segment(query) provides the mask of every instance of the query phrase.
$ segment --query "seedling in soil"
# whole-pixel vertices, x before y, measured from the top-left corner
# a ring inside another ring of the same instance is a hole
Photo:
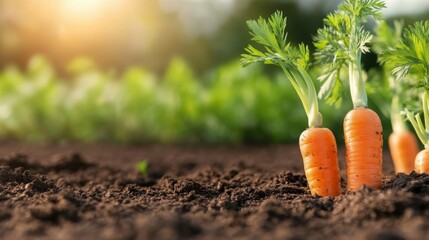
[[[147,160],[143,160],[139,162],[136,165],[137,169],[139,172],[141,174],[145,177],[147,177],[148,163],[148,161]]]

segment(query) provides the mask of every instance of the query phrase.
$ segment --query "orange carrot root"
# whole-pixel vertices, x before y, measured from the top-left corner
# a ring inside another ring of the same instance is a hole
[[[334,197],[341,194],[340,175],[337,152],[337,147],[334,135],[328,128],[309,128],[302,133],[300,137],[300,148],[303,159],[305,172],[310,190],[312,195],[327,196]]]
[[[377,189],[381,189],[382,169],[382,150],[383,144],[382,131],[382,127],[380,119],[376,113],[370,109],[366,108],[356,108],[350,111],[349,111],[344,120],[344,134],[346,149],[347,184],[347,191],[357,191],[364,185],[371,188]]]
[[[419,152],[419,148],[416,136],[412,132],[408,131],[403,131],[399,132],[392,132],[389,138],[389,147],[391,155],[394,165],[395,169],[395,173],[401,173],[410,174],[414,169],[414,165],[416,157]]]
[[[424,149],[417,154],[415,161],[415,171],[419,173],[424,173],[429,174],[429,149]]]

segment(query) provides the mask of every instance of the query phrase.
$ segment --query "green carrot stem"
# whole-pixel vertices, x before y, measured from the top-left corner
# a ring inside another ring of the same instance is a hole
[[[367,96],[362,76],[362,72],[360,64],[360,54],[356,54],[356,60],[350,62],[349,65],[349,72],[350,90],[353,104],[354,108],[360,107],[364,107],[366,108],[368,106],[367,101]]]
[[[401,132],[408,131],[408,128],[403,119],[401,113],[400,101],[399,96],[395,94],[396,95],[393,95],[391,102],[391,111],[390,113],[391,121],[393,132]]]

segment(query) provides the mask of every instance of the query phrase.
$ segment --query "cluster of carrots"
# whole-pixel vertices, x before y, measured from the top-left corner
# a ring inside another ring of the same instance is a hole
[[[380,189],[382,185],[383,128],[379,117],[376,112],[368,108],[365,74],[361,65],[361,55],[370,51],[368,45],[374,36],[363,28],[368,16],[382,21],[381,9],[386,6],[382,0],[346,0],[336,11],[325,18],[323,28],[319,29],[314,39],[316,49],[314,65],[321,67],[322,71],[319,80],[323,83],[317,95],[313,81],[308,72],[310,57],[308,47],[302,44],[295,48],[287,43],[286,20],[279,11],[266,20],[262,18],[247,21],[253,41],[263,46],[264,52],[250,45],[246,49],[246,54],[242,55],[242,65],[260,62],[277,65],[281,68],[299,96],[309,120],[308,128],[300,135],[299,144],[303,159],[306,178],[312,195],[336,197],[341,194],[341,181],[336,141],[334,136],[330,130],[322,127],[322,116],[318,107],[318,99],[322,98],[329,103],[341,103],[343,80],[347,79],[354,108],[347,113],[344,119],[344,136],[346,151],[346,163],[347,191],[356,191],[364,186],[375,189]],[[429,22],[415,25],[398,36],[397,41],[384,41],[380,35],[374,44],[381,43],[380,62],[384,64],[386,73],[392,81],[391,87],[395,90],[391,98],[390,112],[394,131],[389,138],[389,145],[396,172],[408,174],[413,171],[429,173],[429,39]],[[401,101],[402,92],[415,91],[419,88],[423,88],[423,102],[424,124],[418,114],[411,113]],[[418,153],[418,145],[415,135],[407,129],[403,116],[404,111],[427,150]],[[391,28],[384,28],[388,34],[393,34]],[[410,81],[415,86],[410,88]]]
[[[403,113],[410,122],[425,149],[419,152],[417,144],[414,135],[406,131],[402,132],[401,140],[392,134],[392,145],[390,145],[395,166],[397,172],[409,173],[414,168],[415,172],[429,174],[429,37],[429,21],[417,22],[405,29],[398,41],[391,45],[386,51],[381,53],[380,59],[383,64],[391,68],[396,81],[396,85],[402,87],[401,92],[404,95],[408,93],[415,98],[403,97],[410,100],[404,102],[401,107]],[[394,146],[396,142],[402,142],[402,149]],[[423,113],[423,121],[421,118],[421,113]]]

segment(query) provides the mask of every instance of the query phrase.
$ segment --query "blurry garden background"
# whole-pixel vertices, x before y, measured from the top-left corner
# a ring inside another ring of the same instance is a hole
[[[0,0],[0,138],[33,141],[62,142],[67,141],[133,143],[151,142],[272,143],[297,142],[298,135],[307,127],[306,117],[296,94],[277,68],[262,65],[242,68],[239,63],[240,55],[250,39],[245,21],[251,18],[266,17],[276,10],[282,10],[288,18],[289,40],[295,43],[304,42],[311,46],[312,37],[322,24],[322,20],[326,13],[336,8],[339,0],[111,0]],[[387,0],[387,8],[384,12],[387,19],[403,18],[406,24],[422,19],[429,19],[429,0]],[[322,105],[325,126],[330,127],[337,135],[337,139],[341,139],[343,117],[351,105],[347,100],[341,108]],[[366,69],[377,67],[376,56],[367,53],[364,59]],[[385,132],[389,132],[389,121],[384,121]],[[312,69],[312,73],[317,76],[318,69]]]

